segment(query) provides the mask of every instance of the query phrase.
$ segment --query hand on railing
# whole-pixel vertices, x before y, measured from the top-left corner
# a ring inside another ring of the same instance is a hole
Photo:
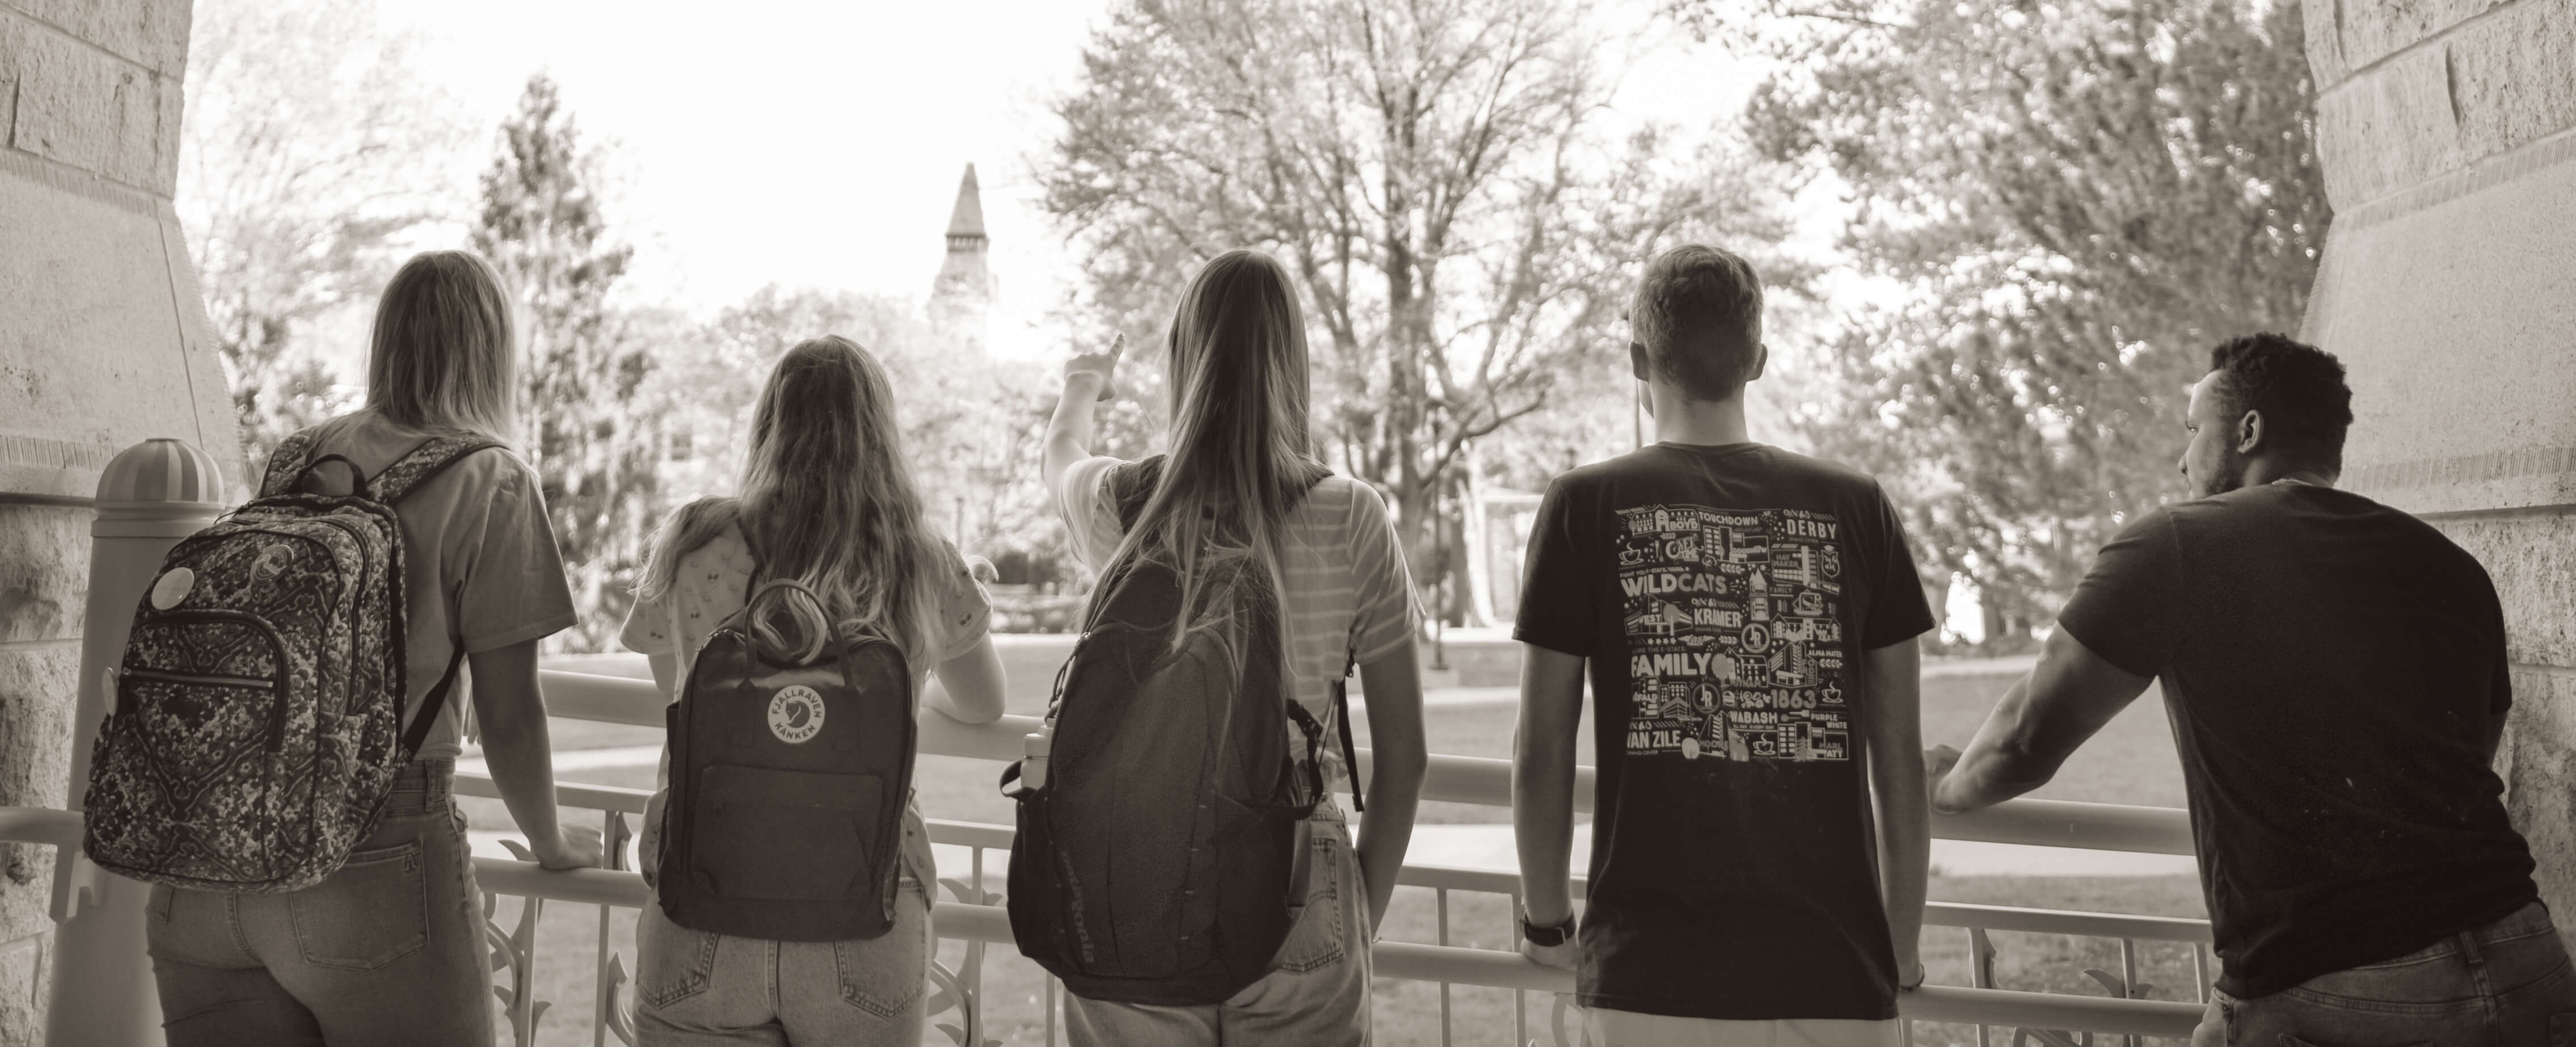
[[[554,871],[601,867],[604,851],[602,835],[598,829],[587,826],[563,826],[558,829],[556,841],[543,851],[532,851],[529,846],[517,840],[503,839],[498,841],[519,860],[535,862],[545,869]]]

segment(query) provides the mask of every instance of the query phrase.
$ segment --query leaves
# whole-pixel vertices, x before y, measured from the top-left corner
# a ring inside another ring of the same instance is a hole
[[[1971,0],[1964,2],[1837,0],[1790,10],[1777,3],[1685,6],[1684,19],[1706,33],[1743,33],[1769,15],[1768,46],[1795,66],[1764,84],[1745,114],[1751,137],[1768,156],[1841,179],[1855,203],[1842,243],[1859,266],[1905,288],[1901,303],[1849,317],[1824,339],[1837,395],[1820,398],[1798,421],[1817,449],[1880,473],[1904,510],[1928,574],[1969,576],[2013,643],[2050,615],[2095,549],[2133,515],[2185,492],[2176,470],[2186,385],[2204,371],[2209,346],[2239,333],[2297,328],[2329,219],[2313,145],[2312,94],[2297,7],[2232,0]]]
[[[624,273],[633,249],[610,239],[596,192],[602,178],[600,153],[585,148],[549,77],[531,77],[517,110],[500,128],[501,149],[481,179],[481,207],[471,230],[471,244],[500,270],[526,309],[522,367],[522,427],[532,438],[523,444],[542,478],[547,508],[582,616],[580,624],[551,642],[584,651],[604,649],[620,628],[647,551],[646,542],[665,505],[658,470],[667,453],[662,403],[645,388],[655,360],[643,330],[650,318],[610,309],[607,296]]]
[[[1551,411],[1572,376],[1625,353],[1616,327],[1637,266],[1652,251],[1694,237],[1774,243],[1786,230],[1752,160],[1690,145],[1666,127],[1622,138],[1598,121],[1615,88],[1604,38],[1573,4],[1559,0],[1168,0],[1121,7],[1085,49],[1079,86],[1055,106],[1064,127],[1038,172],[1046,206],[1090,255],[1086,308],[1100,328],[1158,331],[1173,299],[1202,261],[1235,246],[1272,252],[1296,275],[1307,300],[1316,435],[1329,462],[1390,492],[1400,533],[1427,545],[1436,492],[1465,475],[1468,448]],[[1424,548],[1411,559],[1419,570],[1438,566]]]
[[[464,141],[464,125],[450,99],[423,82],[413,55],[417,37],[381,26],[367,0],[297,0],[277,3],[206,3],[192,22],[176,211],[181,215],[215,341],[230,376],[244,444],[255,474],[269,445],[352,404],[333,392],[331,369],[297,338],[318,316],[346,302],[367,299],[393,268],[401,235],[436,218],[450,190],[445,159]]]

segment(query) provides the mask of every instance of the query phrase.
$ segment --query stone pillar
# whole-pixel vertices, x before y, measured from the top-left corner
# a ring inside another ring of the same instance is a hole
[[[241,457],[226,384],[210,338],[173,205],[190,0],[0,0],[0,806],[63,806],[90,543],[90,500],[103,468],[119,449],[157,435],[183,438],[217,456],[230,489],[240,490]],[[49,960],[51,848],[0,845],[0,1043],[39,1042]]]
[[[2498,761],[2513,816],[2536,852],[2541,888],[2565,932],[2576,932],[2576,0],[2304,0],[2308,55],[2319,89],[2317,137],[2335,219],[2305,325],[2305,338],[2344,358],[2351,373],[2356,419],[2347,453],[2345,486],[2431,520],[2486,564],[2506,609],[2517,702]]]

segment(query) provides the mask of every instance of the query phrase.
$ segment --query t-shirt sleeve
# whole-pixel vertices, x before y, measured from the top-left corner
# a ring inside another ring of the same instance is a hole
[[[2175,620],[2173,583],[2177,569],[2171,515],[2160,509],[2134,522],[2100,550],[2095,562],[2059,614],[2058,625],[2100,658],[2136,676],[2158,676],[2173,647]]]
[[[1873,586],[1873,602],[1861,630],[1861,647],[1870,651],[1909,640],[1931,630],[1937,622],[1928,603],[1901,519],[1882,489],[1873,485],[1871,492],[1874,519],[1871,538],[1879,571]]]
[[[675,650],[671,604],[677,584],[673,584],[648,600],[639,592],[620,631],[619,641],[627,650],[648,655],[670,653]],[[665,535],[677,533],[679,517],[676,513],[661,528]]]
[[[942,663],[964,654],[989,634],[991,611],[989,598],[982,584],[975,579],[964,559],[952,553],[940,581],[938,610],[941,645],[938,657]]]
[[[460,634],[467,653],[480,653],[546,637],[576,624],[577,619],[564,568],[542,495],[531,470],[512,458],[499,473],[480,528],[480,539],[466,559],[457,597]]]
[[[1557,479],[1543,496],[1528,542],[1521,595],[1513,633],[1515,640],[1582,657],[1593,656],[1601,610],[1599,606],[1605,569],[1598,549],[1592,548],[1580,533],[1573,494],[1564,478]]]
[[[1116,509],[1105,487],[1110,471],[1124,462],[1111,456],[1093,456],[1071,464],[1060,476],[1053,497],[1067,529],[1070,543],[1078,561],[1095,572],[1101,570],[1116,550],[1123,533]]]
[[[1355,604],[1351,636],[1355,661],[1365,663],[1387,655],[1415,636],[1421,618],[1409,574],[1408,562],[1379,493],[1368,485],[1355,482],[1348,534],[1351,578]]]

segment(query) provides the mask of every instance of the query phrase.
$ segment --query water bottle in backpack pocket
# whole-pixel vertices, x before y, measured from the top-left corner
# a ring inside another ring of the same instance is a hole
[[[311,459],[312,437],[298,432],[273,451],[260,496],[172,547],[139,607],[109,690],[114,705],[99,729],[85,798],[85,853],[102,868],[139,880],[193,889],[241,893],[298,891],[330,877],[372,830],[397,772],[414,757],[447,698],[463,655],[461,643],[406,727],[401,720],[407,689],[404,536],[393,505],[466,456],[499,445],[474,436],[440,436],[422,443],[370,480],[339,455]],[[347,466],[354,479],[348,494],[318,493],[309,474],[334,461]]]
[[[679,699],[666,709],[672,771],[656,888],[660,905],[673,923],[692,930],[781,941],[837,941],[881,937],[893,924],[904,814],[908,804],[914,752],[913,681],[900,647],[879,635],[831,636],[816,659],[796,663],[757,640],[748,625],[770,595],[821,601],[802,584],[781,578],[762,585],[701,644]]]

